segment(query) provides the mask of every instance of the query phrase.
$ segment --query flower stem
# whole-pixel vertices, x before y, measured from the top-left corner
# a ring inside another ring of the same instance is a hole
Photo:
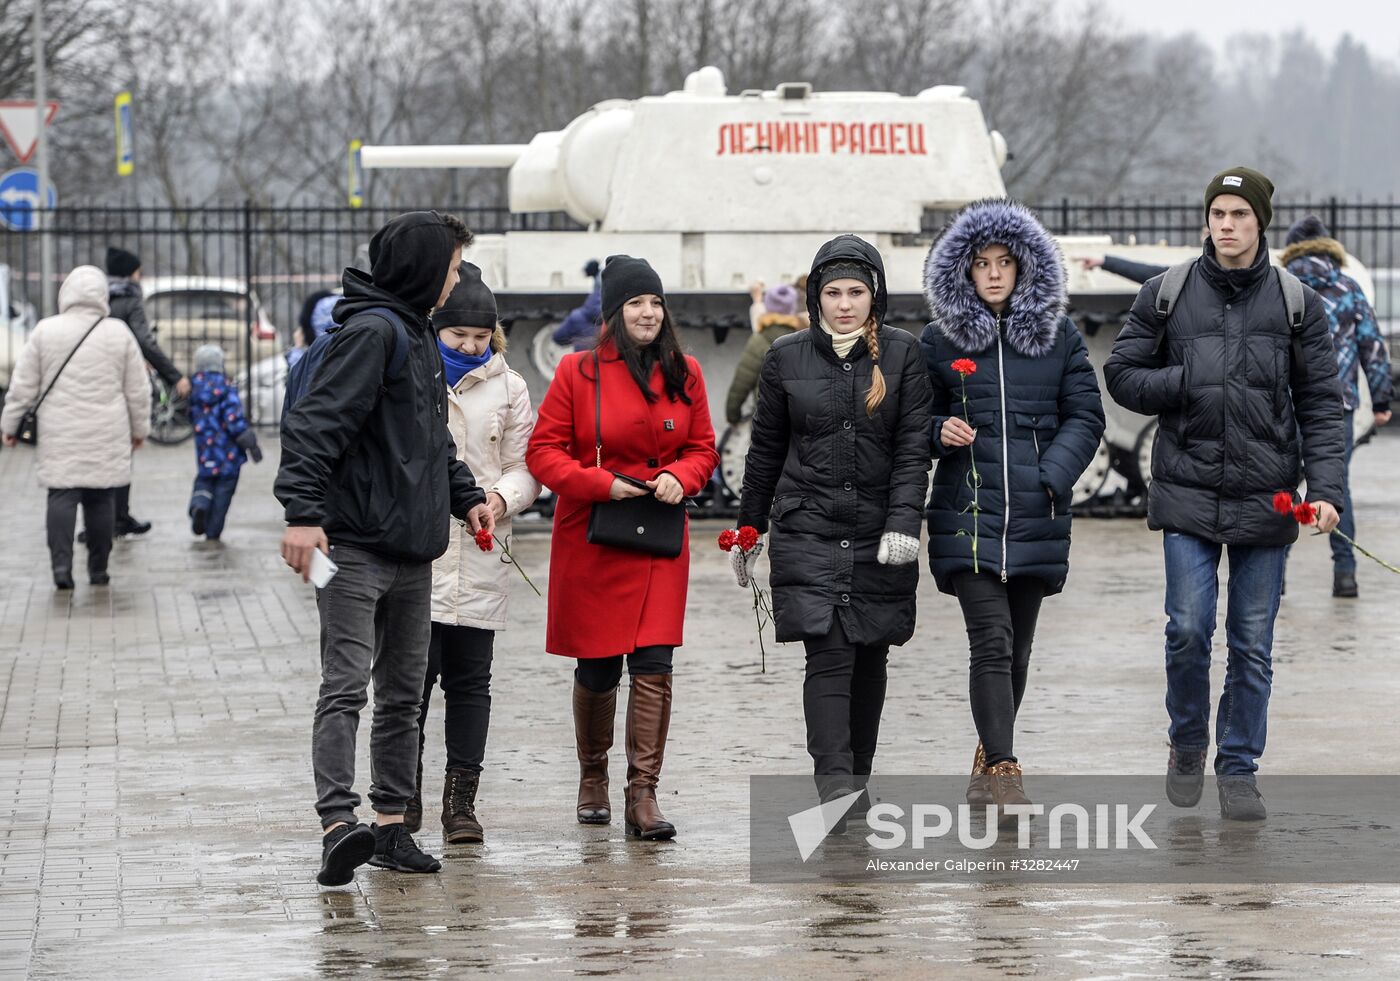
[[[1336,535],[1348,543],[1354,550],[1371,559],[1389,571],[1400,575],[1400,568],[1385,561],[1358,544],[1351,538],[1339,530],[1333,530],[1331,534]],[[1320,530],[1314,534],[1324,534]]]
[[[978,541],[980,508],[979,503],[979,496],[980,478],[977,471],[975,459],[975,441],[968,447],[971,469],[973,497],[972,510],[973,515],[972,556],[975,574],[979,572],[978,557]],[[964,416],[970,428],[970,414],[966,392],[966,374],[961,376],[961,397],[964,410]]]
[[[514,558],[509,548],[505,542],[493,535],[493,539],[500,545],[509,563],[516,567],[526,582],[536,594],[538,596],[542,597],[541,591],[537,588],[525,571]]]

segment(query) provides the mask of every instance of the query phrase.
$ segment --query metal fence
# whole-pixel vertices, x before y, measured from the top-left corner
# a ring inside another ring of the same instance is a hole
[[[222,343],[257,425],[276,425],[276,414],[261,388],[281,382],[278,373],[257,369],[281,360],[308,295],[337,286],[341,271],[366,245],[375,230],[399,210],[248,206],[199,208],[62,208],[44,212],[39,232],[0,231],[0,287],[5,287],[7,336],[0,343],[0,389],[8,384],[9,369],[35,320],[43,313],[44,253],[49,252],[48,301],[51,305],[64,273],[83,263],[102,265],[107,248],[114,245],[141,255],[145,276],[158,277],[161,293],[148,304],[148,314],[178,366],[188,370],[194,347],[209,340]],[[1317,213],[1335,234],[1374,274],[1379,316],[1388,323],[1394,352],[1400,337],[1400,204],[1328,201],[1275,204],[1273,227],[1276,241],[1291,222],[1307,213]],[[1118,243],[1189,245],[1199,242],[1202,212],[1200,202],[1089,204],[1064,200],[1036,206],[1044,222],[1056,235],[1108,234]],[[477,233],[580,228],[564,214],[516,215],[504,208],[453,208]],[[930,214],[929,236],[941,224]]]

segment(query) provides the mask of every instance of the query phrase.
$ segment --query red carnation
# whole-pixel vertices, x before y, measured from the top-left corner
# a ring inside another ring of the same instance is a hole
[[[493,536],[491,531],[486,528],[482,528],[474,534],[475,541],[478,547],[481,551],[488,552],[493,550]]]
[[[1315,506],[1311,503],[1307,502],[1303,502],[1296,505],[1292,511],[1294,519],[1301,525],[1311,525],[1316,522],[1317,514]]]
[[[977,368],[975,361],[965,358],[960,358],[952,362],[951,367],[954,371],[965,377],[976,372]]]
[[[1292,494],[1286,491],[1280,491],[1275,494],[1273,498],[1273,509],[1281,515],[1291,515],[1293,511],[1293,503]]]
[[[734,548],[738,540],[738,535],[736,531],[732,529],[726,529],[718,536],[718,544],[721,550],[728,552]]]
[[[751,526],[743,526],[738,530],[737,537],[737,543],[739,548],[746,553],[753,549],[759,540],[760,536],[756,529]]]

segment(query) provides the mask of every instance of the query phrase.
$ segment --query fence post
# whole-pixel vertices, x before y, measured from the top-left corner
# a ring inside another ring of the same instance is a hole
[[[242,218],[243,258],[245,295],[244,368],[243,390],[245,405],[257,405],[257,394],[253,390],[253,327],[255,315],[253,307],[253,282],[254,278],[253,257],[253,202],[249,199],[245,199]],[[262,419],[255,419],[253,425],[261,423]]]
[[[1061,204],[1061,220],[1060,235],[1068,235],[1070,232],[1069,203],[1069,198],[1063,197]]]
[[[1334,195],[1329,198],[1328,211],[1328,227],[1334,238],[1341,236],[1338,227],[1338,198]]]

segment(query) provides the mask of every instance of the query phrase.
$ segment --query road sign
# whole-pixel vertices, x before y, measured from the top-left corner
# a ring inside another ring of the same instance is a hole
[[[364,201],[364,192],[363,169],[361,161],[361,153],[362,141],[357,139],[349,142],[348,163],[348,203],[351,208],[362,208]]]
[[[34,168],[23,167],[10,170],[0,176],[0,223],[14,231],[32,231],[35,225],[34,207],[39,206],[39,174]],[[53,184],[49,181],[44,206],[51,209],[57,205],[57,194]]]
[[[134,172],[134,144],[132,124],[132,97],[130,92],[123,91],[117,94],[114,105],[115,112],[116,163],[118,176],[131,176]]]
[[[36,149],[39,131],[36,101],[0,101],[0,133],[20,162],[27,163]],[[45,125],[51,122],[59,108],[59,102],[49,100],[46,104]]]

